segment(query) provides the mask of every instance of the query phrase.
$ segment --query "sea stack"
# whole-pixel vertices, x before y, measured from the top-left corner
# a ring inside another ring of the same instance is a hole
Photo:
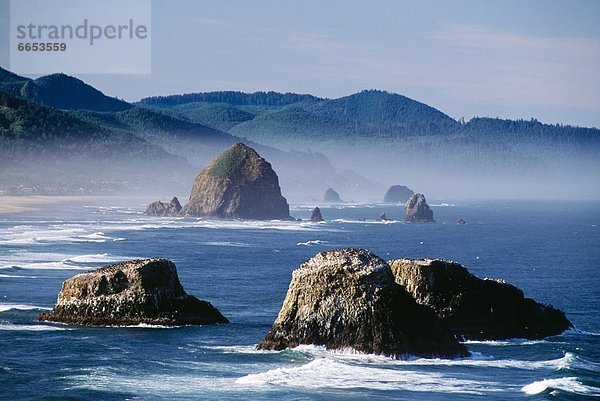
[[[108,325],[136,325],[140,324],[173,325],[228,323],[226,318],[208,302],[199,299],[186,293],[180,283],[174,263],[170,260],[157,258],[153,259],[133,260],[111,265],[74,276],[64,282],[53,310],[39,315],[39,320],[73,324],[101,326]]]
[[[304,344],[322,345],[329,349],[341,349],[350,347],[362,352],[387,355],[398,358],[409,355],[450,358],[467,356],[468,352],[443,325],[430,308],[420,305],[396,282],[389,266],[385,261],[365,249],[344,249],[320,253],[298,267],[292,274],[292,279],[285,300],[272,328],[263,341],[258,345],[259,349],[279,350]]]
[[[525,298],[523,292],[514,286],[498,280],[481,279],[469,273],[467,269],[459,264],[451,261],[426,259],[422,260],[400,259],[389,261],[397,283],[403,286],[413,297],[420,304],[430,307],[455,334],[467,339],[482,340],[494,340],[512,338],[540,339],[545,337],[559,334],[573,326],[563,312],[551,306],[538,303],[531,299]]]
[[[384,203],[405,203],[414,193],[412,190],[405,186],[401,185],[392,185],[388,190],[384,196]]]
[[[328,188],[325,192],[323,197],[323,201],[327,203],[343,203],[338,193],[333,189],[332,188]]]
[[[282,219],[290,219],[288,202],[281,194],[278,177],[270,164],[253,149],[241,143],[236,143],[218,156],[196,176],[188,203],[184,207],[181,213],[187,216],[209,216],[230,219],[254,219],[259,220]]]
[[[159,216],[174,216],[178,215],[182,209],[182,207],[177,197],[173,197],[169,203],[158,201],[151,203],[147,208],[144,214],[148,215]]]
[[[405,220],[408,222],[434,222],[433,216],[433,212],[427,203],[424,195],[419,193],[414,193],[408,200],[405,205]]]
[[[321,214],[320,208],[318,206],[313,209],[310,220],[313,222],[320,222],[324,221],[324,220]]]

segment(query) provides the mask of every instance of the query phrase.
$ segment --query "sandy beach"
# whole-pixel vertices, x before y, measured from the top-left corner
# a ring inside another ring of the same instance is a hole
[[[140,197],[112,196],[76,196],[78,195],[66,196],[33,195],[29,196],[0,196],[0,214],[19,213],[42,211],[52,205],[71,204],[75,203],[104,204],[110,204],[116,201],[143,202],[144,198]]]

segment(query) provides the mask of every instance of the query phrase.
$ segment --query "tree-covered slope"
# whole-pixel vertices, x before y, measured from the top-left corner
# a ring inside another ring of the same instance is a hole
[[[9,94],[20,97],[43,106],[67,110],[89,110],[110,112],[126,110],[132,107],[129,103],[112,97],[107,96],[95,88],[76,78],[63,74],[51,74],[34,80],[22,77],[0,68],[0,90]]]
[[[322,100],[314,96],[306,94],[284,93],[280,93],[271,91],[267,92],[262,92],[246,93],[235,91],[218,91],[216,92],[190,93],[180,95],[158,96],[145,98],[140,100],[139,104],[145,106],[170,107],[190,103],[210,103],[227,104],[233,106],[250,106],[281,107],[301,102]]]
[[[190,168],[183,158],[178,157],[128,132],[114,130],[81,120],[63,111],[43,107],[0,91],[0,186],[4,187],[18,185],[31,184],[41,188],[50,193],[70,191],[75,187],[90,191],[98,190],[108,182],[124,181],[144,177],[151,173],[153,166],[168,165],[174,170],[185,170]],[[131,183],[127,184],[133,188],[143,183]]]

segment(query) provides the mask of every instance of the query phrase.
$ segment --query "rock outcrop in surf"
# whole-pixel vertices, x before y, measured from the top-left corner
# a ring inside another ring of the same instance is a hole
[[[259,349],[278,350],[303,344],[322,345],[330,349],[340,349],[350,347],[362,352],[387,355],[398,358],[409,354],[425,357],[442,357],[447,358],[468,356],[468,352],[443,325],[430,308],[420,305],[396,282],[389,266],[385,261],[365,249],[345,249],[320,253],[298,267],[293,273],[289,288],[281,309],[270,331],[259,345]]]
[[[325,192],[323,197],[323,201],[327,203],[343,203],[343,201],[340,197],[338,193],[332,188],[328,188]]]
[[[384,196],[384,200],[382,200],[386,203],[405,203],[415,192],[405,186],[401,185],[392,185],[388,190]]]
[[[232,218],[266,220],[275,219],[290,219],[288,202],[281,194],[278,176],[267,161],[258,155],[255,150],[241,143],[236,143],[218,156],[205,168],[196,177],[189,200],[182,210],[182,214],[188,216],[210,216],[222,218]]]
[[[151,203],[147,208],[144,214],[146,215],[159,216],[178,216],[182,208],[182,207],[177,197],[173,197],[169,203],[158,201]]]
[[[312,211],[310,220],[313,222],[320,222],[324,221],[319,207],[317,206]]]
[[[405,220],[408,222],[434,222],[433,216],[433,212],[427,203],[424,195],[419,193],[414,193],[408,200],[405,205]]]
[[[39,320],[73,324],[101,326],[108,325],[136,325],[140,324],[173,325],[228,323],[227,319],[214,307],[208,302],[199,299],[186,293],[180,283],[175,265],[171,260],[157,258],[155,259],[131,260],[76,275],[64,282],[56,303],[52,310],[39,316]]]
[[[532,299],[526,298],[521,290],[514,286],[499,280],[481,279],[473,275],[463,266],[452,261],[426,259],[422,260],[399,259],[388,261],[397,283],[403,286],[418,303],[432,308],[436,314],[455,334],[467,339],[490,340],[513,338],[539,339],[561,333],[572,326],[563,312],[551,306],[538,303]]]

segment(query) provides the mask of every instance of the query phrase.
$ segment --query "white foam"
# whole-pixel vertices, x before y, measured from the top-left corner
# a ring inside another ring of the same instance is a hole
[[[328,243],[327,241],[319,240],[309,240],[309,241],[297,243],[297,246],[304,246],[323,245],[327,245]]]
[[[324,347],[311,345],[300,345],[292,350],[305,353],[315,358],[334,358],[343,361],[352,361],[358,363],[371,363],[375,362],[382,365],[409,366],[443,366],[486,367],[508,369],[533,370],[543,369],[550,370],[558,370],[572,362],[574,356],[570,353],[566,353],[563,357],[555,359],[534,361],[535,360],[496,359],[475,353],[471,357],[456,359],[447,359],[410,357],[399,360],[380,355],[366,354],[350,348],[339,350],[326,350]]]
[[[11,331],[53,331],[72,330],[71,328],[41,324],[37,325],[24,325],[8,323],[6,324],[0,324],[0,330]]]
[[[256,349],[256,345],[246,345],[244,346],[211,346],[208,348],[212,349],[217,350],[223,353],[242,354],[260,354],[271,353],[271,351],[263,350]]]
[[[352,224],[356,224],[385,225],[393,224],[404,223],[403,221],[395,220],[366,220],[344,219],[335,219],[331,221],[338,223]]]
[[[79,370],[79,374],[72,375],[66,378],[72,383],[71,388],[82,388],[103,391],[122,391],[141,395],[152,394],[155,399],[157,393],[170,399],[175,395],[190,395],[196,399],[199,394],[204,394],[208,391],[222,392],[232,388],[232,379],[223,377],[205,376],[196,373],[184,375],[166,374],[133,374],[129,371],[123,371],[111,367],[96,366]],[[186,363],[186,368],[193,364]]]
[[[265,372],[246,375],[236,380],[237,384],[252,387],[267,387],[271,386],[294,387],[313,389],[331,388],[340,389],[352,389],[357,388],[379,390],[403,390],[417,392],[457,393],[483,395],[487,393],[502,391],[496,383],[463,379],[436,372],[410,371],[401,371],[369,365],[360,365],[352,363],[347,363],[331,358],[318,358],[308,363],[300,366],[276,368]]]
[[[240,242],[222,241],[209,241],[205,242],[200,242],[199,245],[214,246],[235,247],[250,247],[253,245],[249,244]]]
[[[93,264],[116,262],[131,259],[133,257],[110,255],[106,253],[100,254],[68,255],[68,254],[20,251],[11,254],[4,260],[0,260],[0,269],[48,270],[88,270],[97,266]]]
[[[199,219],[192,226],[197,227],[215,229],[247,230],[248,229],[272,230],[283,231],[338,231],[329,228],[324,229],[322,225],[306,221],[301,222],[272,220],[268,221],[240,220],[207,220]]]
[[[48,308],[39,306],[23,304],[17,304],[7,303],[5,304],[0,304],[0,312],[4,312],[10,310],[49,310],[52,308]]]
[[[522,387],[522,391],[530,395],[539,394],[548,390],[557,390],[573,394],[592,396],[600,396],[600,389],[583,384],[575,377],[563,377],[556,379],[546,379],[534,382]]]
[[[477,345],[500,346],[511,346],[520,345],[524,346],[542,344],[548,342],[545,340],[539,340],[517,339],[510,339],[508,340],[467,340],[462,342],[463,344],[468,345]]]

